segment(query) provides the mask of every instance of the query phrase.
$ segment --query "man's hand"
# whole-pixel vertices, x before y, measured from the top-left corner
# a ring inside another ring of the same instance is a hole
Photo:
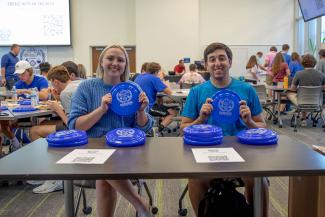
[[[209,117],[211,114],[213,110],[213,107],[211,103],[213,100],[211,98],[207,98],[205,103],[202,106],[200,111],[199,118],[200,119],[204,121],[209,118]]]
[[[253,122],[253,120],[251,115],[251,111],[250,109],[247,105],[246,101],[242,100],[240,102],[240,115],[243,121],[247,124],[249,124]]]
[[[56,112],[60,111],[58,110],[62,110],[62,109],[57,101],[48,101],[47,103],[50,109]]]
[[[17,89],[17,91],[16,91],[18,95],[25,94],[26,93],[27,94],[31,94],[31,90],[25,89]]]

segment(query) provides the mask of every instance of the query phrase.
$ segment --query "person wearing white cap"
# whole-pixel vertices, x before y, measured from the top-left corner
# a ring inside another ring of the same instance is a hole
[[[15,86],[17,90],[17,94],[20,95],[24,95],[29,94],[29,96],[32,92],[32,88],[37,88],[39,92],[39,99],[42,100],[47,100],[48,98],[48,84],[47,80],[43,77],[35,75],[34,75],[32,67],[27,61],[23,60],[20,61],[15,64],[15,70],[14,74],[17,74],[20,80],[16,82]]]

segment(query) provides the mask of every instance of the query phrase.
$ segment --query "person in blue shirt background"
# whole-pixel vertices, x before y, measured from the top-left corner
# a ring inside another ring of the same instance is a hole
[[[282,50],[281,52],[286,63],[289,65],[291,61],[291,57],[288,53],[288,52],[290,48],[291,47],[287,44],[283,44],[282,46]]]
[[[18,57],[17,57],[20,51],[20,46],[17,44],[13,44],[11,47],[11,48],[10,52],[2,56],[1,61],[1,85],[6,87],[9,90],[11,90],[15,83],[20,79],[17,78],[19,77],[14,74],[15,70],[15,66],[18,61],[19,61]]]
[[[210,74],[210,80],[191,89],[186,101],[182,116],[181,130],[190,125],[207,123],[220,126],[222,128],[224,136],[234,136],[241,130],[249,128],[256,128],[260,127],[265,128],[266,126],[262,113],[262,109],[257,95],[254,89],[250,84],[242,82],[230,77],[229,72],[232,62],[232,52],[229,47],[221,43],[212,43],[204,50],[204,58],[206,67]],[[213,110],[212,101],[211,97],[217,92],[224,89],[228,89],[238,94],[241,98],[239,110],[240,118],[236,123],[230,124],[217,124],[210,116]],[[190,179],[188,183],[190,199],[194,210],[197,215],[198,212],[198,205],[203,198],[209,187],[210,180],[204,179]],[[246,199],[251,205],[253,201],[253,190],[254,182],[253,177],[241,177],[245,184],[245,193]],[[264,216],[267,216],[268,210],[268,186],[267,181],[265,178],[263,183],[264,197]]]
[[[47,100],[48,98],[48,82],[44,77],[36,75],[34,75],[32,67],[27,61],[23,60],[17,63],[15,67],[15,74],[19,76],[20,81],[16,82],[15,87],[16,87],[18,96],[26,97],[32,93],[32,88],[37,88],[39,92],[39,99],[42,100]]]
[[[291,59],[291,61],[289,65],[290,73],[290,78],[292,78],[288,81],[290,81],[289,84],[291,84],[291,81],[292,79],[295,75],[297,71],[302,71],[304,68],[301,63],[301,59],[298,53],[296,52],[292,52]]]
[[[177,111],[174,109],[164,105],[162,103],[156,103],[156,97],[158,92],[162,92],[168,95],[172,95],[172,90],[164,84],[158,76],[158,72],[161,70],[161,66],[158,63],[152,62],[148,63],[145,72],[137,76],[134,83],[137,83],[147,95],[149,100],[149,104],[150,114],[156,116],[160,116],[164,117],[159,126],[158,127],[159,132],[163,131],[173,120],[173,117],[177,116]]]
[[[129,80],[129,62],[126,50],[122,46],[114,45],[104,49],[100,55],[98,69],[103,78],[88,79],[84,81],[79,85],[77,90],[72,98],[71,109],[68,119],[68,125],[69,129],[75,129],[86,130],[88,137],[102,137],[109,131],[116,128],[125,127],[134,127],[147,132],[151,130],[153,125],[153,119],[147,112],[147,107],[149,102],[146,95],[143,91],[139,96],[140,107],[136,114],[122,117],[112,111],[110,108],[112,101],[112,96],[110,92],[113,86]],[[123,196],[134,206],[141,217],[149,217],[150,215],[148,207],[137,193],[129,180],[96,180],[97,216],[113,216],[116,207],[117,191]]]

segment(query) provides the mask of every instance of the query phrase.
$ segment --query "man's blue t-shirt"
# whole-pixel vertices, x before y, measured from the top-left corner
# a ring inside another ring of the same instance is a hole
[[[289,65],[291,61],[291,56],[290,55],[286,53],[282,53],[283,55],[283,57],[286,63]]]
[[[300,71],[304,69],[304,67],[297,61],[291,61],[289,65],[290,73],[291,73],[290,76],[291,77],[293,78],[298,70],[299,71]]]
[[[28,89],[35,88],[35,87],[40,91],[45,88],[48,88],[48,82],[45,78],[40,76],[34,75],[34,78],[31,84],[28,85],[28,84],[20,80],[15,84],[16,89]]]
[[[14,78],[18,79],[18,76],[14,74],[15,70],[15,66],[16,64],[19,60],[17,56],[16,56],[11,52],[9,52],[9,53],[2,56],[1,61],[1,68],[5,68],[5,77],[6,79],[10,78]]]
[[[232,91],[238,94],[241,100],[245,100],[251,111],[252,116],[256,116],[262,113],[262,108],[255,90],[250,84],[232,78],[232,80],[228,87],[224,88],[218,88],[213,85],[210,80],[192,88],[186,100],[182,116],[190,118],[194,120],[198,118],[202,105],[205,103],[207,98],[211,98],[214,94],[223,89],[227,89]],[[217,124],[213,119],[211,115],[206,123],[216,125],[222,128],[224,136],[234,136],[240,131],[248,128],[245,124],[241,119],[233,124]]]
[[[161,92],[168,87],[156,76],[152,74],[146,73],[144,73],[137,76],[134,82],[138,84],[146,94],[149,100],[149,108],[153,108],[151,107],[155,104],[157,92]]]

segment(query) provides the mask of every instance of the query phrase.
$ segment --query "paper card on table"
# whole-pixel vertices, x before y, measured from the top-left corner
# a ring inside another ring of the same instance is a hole
[[[58,164],[104,164],[107,159],[115,152],[115,149],[76,149],[71,152],[55,163]]]
[[[245,160],[232,148],[193,148],[192,151],[194,156],[197,163],[207,163],[226,162],[244,162]]]

